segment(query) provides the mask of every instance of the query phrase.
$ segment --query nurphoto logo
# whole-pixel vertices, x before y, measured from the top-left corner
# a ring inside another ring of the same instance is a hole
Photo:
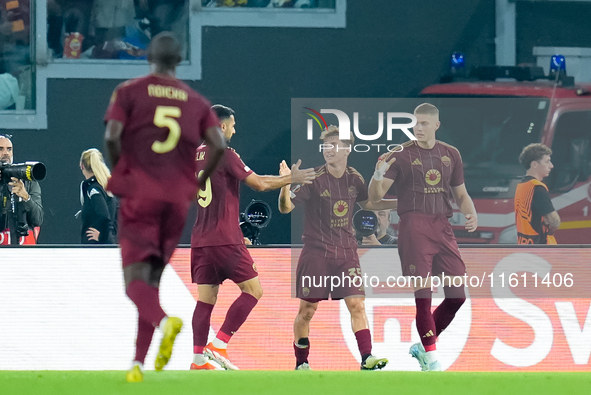
[[[333,114],[338,118],[339,140],[349,140],[349,134],[352,130],[357,139],[364,141],[375,141],[382,137],[384,130],[384,119],[386,119],[386,139],[392,142],[393,130],[401,130],[410,140],[418,140],[409,130],[416,125],[417,120],[414,114],[401,112],[387,112],[384,117],[384,112],[378,112],[378,131],[372,134],[362,134],[359,129],[359,112],[353,112],[353,128],[351,128],[351,122],[349,117],[345,112],[335,109],[321,109],[320,112],[308,107],[303,107],[310,112],[306,112],[312,119],[307,119],[307,140],[313,140],[313,136],[314,120],[317,123],[321,130],[328,129],[328,125],[322,114]],[[403,148],[401,144],[365,144],[361,143],[346,147],[335,147],[338,149],[359,152],[369,152],[374,146],[381,153],[381,147],[390,152],[401,151]],[[319,151],[336,148],[331,144],[319,144]],[[411,121],[407,123],[394,123],[394,119],[400,119],[405,118]]]

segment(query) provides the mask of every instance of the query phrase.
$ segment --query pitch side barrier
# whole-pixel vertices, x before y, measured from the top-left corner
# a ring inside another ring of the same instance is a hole
[[[469,275],[477,277],[485,273],[484,286],[466,288],[467,300],[450,326],[440,337],[438,342],[444,370],[464,371],[588,371],[590,367],[591,343],[586,340],[591,330],[591,289],[589,281],[591,269],[591,246],[493,246],[468,245],[459,247]],[[114,246],[38,246],[0,248],[0,312],[5,321],[0,327],[0,370],[126,370],[133,356],[137,315],[135,307],[125,296],[119,250]],[[292,326],[300,302],[293,298],[293,260],[300,255],[301,245],[250,247],[265,293],[245,324],[232,340],[232,359],[242,369],[293,369]],[[418,370],[418,365],[408,354],[409,345],[419,341],[415,326],[415,308],[412,289],[388,286],[366,288],[366,308],[376,354],[390,359],[389,370]],[[314,319],[314,349],[309,360],[316,370],[358,370],[358,345],[350,328],[350,316],[343,301],[326,301]],[[190,281],[190,247],[180,246],[163,275],[160,294],[164,308],[185,321],[185,328],[177,339],[169,369],[187,370],[192,358],[192,333],[190,325],[197,296],[197,286]],[[400,265],[396,247],[360,247],[359,253],[362,269],[367,276],[385,274],[398,276]],[[228,308],[241,291],[227,280],[221,287],[211,321],[210,336],[214,336],[221,326]],[[433,305],[437,306],[443,299],[442,287],[433,287]],[[153,361],[157,353],[157,338],[146,360]],[[565,278],[572,273],[572,286],[566,288]],[[260,358],[260,349],[265,349],[268,357]],[[490,286],[490,274],[495,283]]]

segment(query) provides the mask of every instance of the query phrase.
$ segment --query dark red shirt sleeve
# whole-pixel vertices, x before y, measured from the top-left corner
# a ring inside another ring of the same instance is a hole
[[[228,149],[224,157],[226,162],[226,168],[229,173],[237,179],[240,180],[246,179],[245,178],[254,172],[247,166],[246,166],[237,153],[233,149]]]
[[[356,202],[361,202],[367,200],[368,200],[368,190],[366,185],[364,181],[361,177],[356,177],[356,187],[358,191],[358,193],[356,198]]]
[[[451,187],[456,187],[464,184],[464,173],[462,160],[459,151],[453,150],[454,154],[453,159],[453,169],[450,184]]]
[[[399,174],[401,169],[400,166],[400,160],[398,156],[399,155],[396,155],[397,161],[394,162],[386,172],[385,171],[384,177],[389,179],[391,180],[395,180],[398,175]],[[385,159],[388,161],[392,159],[392,156],[389,156]]]
[[[290,192],[291,196],[291,200],[295,207],[296,206],[310,199],[312,186],[314,184],[305,184],[303,185],[297,185],[293,187]]]
[[[125,124],[127,117],[127,107],[125,91],[122,86],[118,86],[114,91],[111,97],[109,105],[107,111],[105,115],[104,122],[106,123],[110,120],[116,120],[121,122]]]

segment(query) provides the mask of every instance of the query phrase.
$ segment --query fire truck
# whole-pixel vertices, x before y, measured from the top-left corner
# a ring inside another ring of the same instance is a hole
[[[544,180],[549,189],[553,205],[558,212],[562,222],[555,235],[559,244],[591,244],[591,83],[579,84],[566,74],[566,62],[561,55],[553,55],[549,75],[545,75],[542,67],[528,66],[521,67],[497,66],[477,67],[469,73],[464,72],[464,57],[460,54],[453,54],[451,73],[441,78],[440,82],[422,90],[421,98],[439,107],[441,126],[437,133],[437,138],[458,148],[462,156],[465,174],[465,184],[478,212],[479,226],[477,232],[469,233],[464,229],[465,217],[456,209],[451,220],[458,243],[517,244],[514,208],[514,197],[516,186],[527,172],[519,163],[518,158],[523,148],[531,143],[543,143],[551,148],[554,167],[549,177]]]

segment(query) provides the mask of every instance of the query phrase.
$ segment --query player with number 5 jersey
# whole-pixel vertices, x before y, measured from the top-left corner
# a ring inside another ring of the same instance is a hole
[[[198,300],[193,317],[194,359],[190,367],[193,370],[212,370],[217,367],[208,360],[213,360],[224,369],[233,370],[239,369],[230,361],[227,352],[227,346],[232,336],[244,322],[263,294],[254,262],[247,250],[239,224],[239,198],[240,182],[244,180],[245,184],[256,191],[268,191],[278,189],[291,183],[310,184],[316,175],[313,169],[299,170],[299,162],[292,166],[291,174],[283,176],[259,176],[246,166],[235,151],[229,147],[222,163],[205,183],[198,193],[198,215],[192,232],[191,251],[191,265],[192,281],[198,285]],[[224,322],[213,341],[207,345],[211,313],[216,302],[219,286],[226,279],[233,281],[241,289],[241,294],[229,308]],[[233,110],[222,105],[216,105],[212,107],[217,115],[225,138],[228,142],[235,132],[235,115]],[[196,158],[197,168],[200,175],[211,152],[211,147],[207,143],[198,148]]]
[[[162,274],[180,239],[190,203],[194,199],[197,189],[209,176],[223,156],[226,147],[216,115],[210,110],[208,101],[175,77],[176,66],[181,60],[181,45],[171,33],[163,32],[152,39],[148,52],[151,73],[144,77],[125,82],[117,87],[112,96],[105,118],[106,125],[105,140],[114,169],[107,188],[120,198],[119,234],[126,293],[136,305],[139,313],[135,360],[126,377],[129,382],[143,381],[143,364],[156,326],[162,330],[163,336],[155,363],[155,370],[161,370],[169,361],[176,336],[182,328],[182,321],[176,317],[168,317],[160,305],[158,290]],[[201,178],[196,178],[195,152],[203,139],[209,144],[210,153]]]

